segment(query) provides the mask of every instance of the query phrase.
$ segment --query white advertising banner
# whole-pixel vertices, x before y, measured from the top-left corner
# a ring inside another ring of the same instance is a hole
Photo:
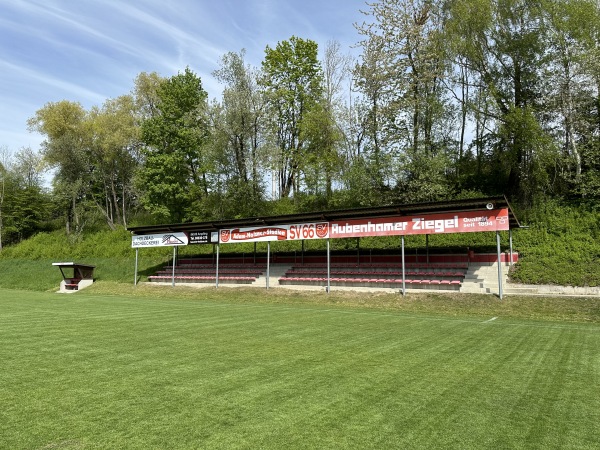
[[[132,248],[166,247],[179,246],[188,245],[188,238],[186,234],[182,232],[173,232],[175,233],[163,234],[141,235],[136,235],[132,237]]]

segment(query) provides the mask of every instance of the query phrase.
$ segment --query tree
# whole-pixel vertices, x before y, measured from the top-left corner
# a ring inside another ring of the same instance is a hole
[[[57,169],[53,182],[58,199],[63,199],[64,203],[62,207],[67,211],[66,218],[67,233],[70,233],[73,224],[76,232],[80,232],[86,221],[83,216],[93,217],[93,208],[100,212],[110,228],[114,229],[117,222],[126,226],[127,211],[132,202],[132,180],[138,159],[138,128],[134,101],[131,96],[123,96],[116,99],[108,99],[101,108],[95,106],[87,112],[79,103],[64,101],[46,104],[29,122],[30,128],[45,135],[46,139],[42,145],[44,163]],[[30,170],[35,162],[30,155],[24,153],[22,159],[22,168]]]
[[[6,147],[1,147],[0,152],[0,252],[4,245],[18,242],[31,236],[36,232],[46,229],[46,225],[51,216],[49,196],[42,187],[40,178],[35,175],[36,169],[29,168],[24,172],[25,161],[29,162],[31,158],[39,160],[28,148],[22,149],[13,156]]]
[[[418,199],[434,200],[448,192],[445,172],[447,168],[447,153],[452,142],[448,132],[452,127],[447,126],[451,116],[447,114],[447,89],[442,81],[448,72],[447,59],[442,37],[443,25],[441,3],[428,0],[381,0],[368,5],[372,8],[367,14],[373,17],[373,22],[359,25],[357,30],[366,38],[360,43],[363,49],[362,61],[355,70],[357,84],[369,109],[366,119],[372,170],[375,182],[382,192],[395,186],[403,193],[404,200]],[[430,194],[423,199],[424,183],[439,183],[436,188],[427,190]],[[394,174],[386,174],[385,170],[392,162],[395,166]],[[421,164],[430,159],[438,159],[439,164]]]
[[[4,147],[0,147],[0,252],[3,247],[4,221],[4,208],[7,189],[8,179],[8,172],[7,167],[9,160],[9,153],[7,147],[3,146]]]
[[[300,176],[306,144],[305,137],[301,134],[302,124],[308,113],[316,107],[322,98],[323,89],[322,82],[322,70],[317,57],[318,46],[316,42],[291,36],[290,40],[279,42],[274,50],[267,45],[262,66],[264,75],[260,82],[266,95],[271,114],[276,146],[278,154],[274,156],[274,167],[278,171],[279,194],[281,198],[286,198],[293,192],[300,192]]]
[[[209,162],[203,153],[202,148],[208,138],[208,129],[206,121],[206,100],[207,94],[202,87],[201,79],[188,68],[183,72],[160,82],[156,92],[157,103],[150,116],[141,123],[141,139],[145,146],[142,151],[145,158],[144,166],[138,173],[138,186],[141,204],[156,217],[165,220],[178,221],[189,220],[194,217],[194,209],[203,196],[207,196],[209,188],[207,181]]]
[[[351,56],[342,54],[339,42],[330,40],[325,47],[323,59],[324,99],[316,109],[317,113],[316,117],[320,122],[304,128],[308,132],[316,133],[310,140],[317,154],[321,155],[322,168],[325,174],[325,194],[327,199],[331,199],[333,188],[334,175],[342,171],[343,163],[341,145],[344,137],[340,121],[344,110],[344,102],[341,97],[344,89],[350,85],[351,67]]]
[[[81,232],[85,223],[84,215],[87,208],[85,201],[85,194],[92,170],[87,151],[89,140],[86,128],[87,113],[79,103],[64,100],[54,103],[48,103],[42,108],[36,112],[35,116],[28,120],[28,128],[47,137],[42,144],[42,152],[45,162],[52,168],[57,168],[54,183],[55,189],[64,202],[61,206],[65,211],[67,235],[72,231]]]
[[[547,98],[542,69],[548,61],[545,50],[548,28],[544,18],[544,1],[506,0],[495,1],[487,0],[468,1],[456,0],[450,3],[448,21],[448,40],[453,43],[456,55],[464,60],[474,77],[474,81],[492,101],[484,110],[478,109],[478,113],[485,112],[493,127],[488,137],[494,170],[488,173],[489,179],[497,180],[496,190],[506,192],[514,199],[523,204],[531,203],[538,189],[547,187],[548,178],[544,161],[553,159],[554,146],[547,132],[541,99]]]
[[[362,61],[356,66],[355,71],[356,86],[363,95],[359,103],[355,105],[356,116],[361,118],[360,127],[363,131],[365,143],[356,150],[366,152],[366,165],[369,169],[368,178],[372,180],[372,184],[379,193],[384,189],[385,152],[387,148],[384,131],[385,127],[384,120],[386,116],[385,109],[387,105],[391,103],[388,82],[385,76],[385,70],[383,66],[385,57],[384,43],[382,38],[376,35],[372,35],[362,43],[363,48]]]
[[[228,190],[235,192],[235,196],[241,204],[247,203],[254,204],[263,200],[263,188],[262,175],[265,162],[265,149],[267,140],[265,126],[265,99],[258,87],[259,72],[244,63],[245,51],[238,53],[228,53],[222,57],[221,67],[213,74],[224,86],[221,106],[213,109],[215,142],[220,142],[222,157],[222,168],[219,172],[225,177]]]
[[[564,191],[585,197],[600,197],[600,121],[600,67],[598,63],[600,38],[600,4],[591,0],[558,0],[547,4],[544,10],[549,30],[548,52],[551,58],[548,70],[550,91],[548,101],[557,106],[552,114],[556,124],[553,135],[562,153],[562,158],[558,159],[556,178],[563,181],[566,185],[559,187]]]
[[[158,94],[159,86],[167,79],[154,72],[149,73],[143,72],[138,75],[134,81],[133,95],[136,113],[136,116],[141,120],[149,118],[161,114],[158,108],[159,100]]]
[[[94,107],[89,114],[88,119],[90,129],[91,139],[89,146],[89,161],[93,166],[94,175],[93,180],[94,185],[90,193],[95,205],[105,218],[109,226],[113,229],[118,222],[127,227],[127,214],[129,207],[133,202],[133,177],[139,163],[139,130],[133,96],[125,95],[112,100],[107,100],[101,108]]]
[[[40,187],[43,182],[42,178],[45,170],[43,155],[38,152],[33,151],[30,147],[22,147],[14,156],[14,161],[13,165],[14,171],[23,181],[26,187]]]

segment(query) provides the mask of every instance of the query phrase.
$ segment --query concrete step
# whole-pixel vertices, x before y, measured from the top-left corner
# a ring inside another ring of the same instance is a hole
[[[524,294],[537,294],[539,291],[539,289],[534,287],[505,287],[503,290],[504,293],[509,294],[515,295]]]
[[[279,279],[292,267],[288,264],[271,264],[269,268],[269,286],[274,287],[279,286]],[[258,277],[254,283],[251,284],[254,286],[266,286],[266,271],[259,277]]]

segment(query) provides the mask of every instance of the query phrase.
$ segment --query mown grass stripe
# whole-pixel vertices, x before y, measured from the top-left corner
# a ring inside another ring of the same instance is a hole
[[[84,448],[518,448],[593,448],[600,445],[596,430],[600,405],[594,384],[600,378],[600,326],[502,319],[483,325],[480,318],[438,316],[315,305],[236,303],[196,299],[37,295],[15,291],[11,297],[0,296],[0,391],[0,436],[6,448],[41,448],[68,444]]]

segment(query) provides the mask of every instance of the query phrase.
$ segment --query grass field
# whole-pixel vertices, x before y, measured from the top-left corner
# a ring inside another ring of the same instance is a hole
[[[523,312],[508,300],[502,303],[490,296],[464,301],[450,297],[412,298],[403,307],[384,297],[373,297],[373,305],[357,297],[323,297],[231,290],[176,291],[166,288],[143,288],[116,296],[96,287],[71,295],[0,289],[0,449],[188,449],[289,448],[312,449],[337,448],[592,449],[600,448],[600,313],[598,300],[530,300]]]

